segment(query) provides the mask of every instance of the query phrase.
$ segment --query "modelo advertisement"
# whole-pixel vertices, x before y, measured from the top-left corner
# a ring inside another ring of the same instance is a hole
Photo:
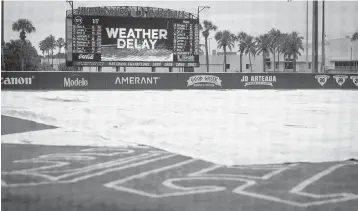
[[[74,19],[74,49],[73,53],[74,65],[81,65],[85,66],[89,64],[101,66],[147,66],[170,67],[195,67],[199,65],[199,55],[194,55],[195,46],[199,46],[199,42],[194,33],[190,33],[187,25],[193,29],[194,22],[198,20],[186,20],[147,18],[119,17],[89,16],[76,16]],[[183,51],[178,54],[175,50]],[[80,52],[75,50],[82,50]]]

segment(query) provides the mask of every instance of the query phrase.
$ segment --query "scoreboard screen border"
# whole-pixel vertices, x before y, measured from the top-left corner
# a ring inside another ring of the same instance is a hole
[[[129,67],[200,67],[200,62],[178,62],[156,61],[78,61],[74,60],[73,56],[73,36],[70,41],[67,36],[67,31],[69,26],[67,24],[67,19],[72,19],[72,15],[66,15],[66,28],[65,26],[66,33],[66,46],[69,40],[71,44],[70,52],[66,50],[66,66],[91,67]],[[187,20],[187,21],[200,23],[200,19],[195,19],[187,18],[183,19],[167,18],[157,17],[159,18],[152,18],[147,19],[163,19],[172,20],[170,19],[177,20]],[[120,18],[124,16],[114,16]],[[131,17],[135,19],[139,17],[137,17]],[[91,15],[83,15],[86,16],[93,16]],[[71,21],[71,28],[73,23]],[[200,39],[200,33],[199,35],[199,41]],[[80,14],[74,14],[77,15],[82,15]],[[200,44],[198,47],[200,48]]]

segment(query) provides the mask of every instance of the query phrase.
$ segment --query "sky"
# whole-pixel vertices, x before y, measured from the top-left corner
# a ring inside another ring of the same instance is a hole
[[[197,6],[209,6],[209,9],[204,9],[200,14],[200,20],[211,20],[218,28],[218,30],[228,30],[236,34],[241,31],[243,31],[253,36],[257,36],[266,32],[272,28],[276,28],[283,32],[290,32],[295,31],[299,32],[301,36],[306,37],[306,1],[293,0],[289,3],[287,0],[267,1],[162,1],[77,1],[74,1],[74,8],[80,7],[105,6],[148,6],[181,10],[194,13],[197,13]],[[70,9],[69,4],[64,1],[5,1],[4,6],[4,37],[6,42],[12,39],[18,39],[20,33],[11,31],[11,26],[13,22],[21,18],[25,18],[31,20],[36,28],[36,32],[26,36],[39,51],[38,43],[47,36],[51,34],[57,38],[61,37],[65,38],[65,11]],[[326,39],[333,39],[342,38],[352,34],[358,30],[358,1],[326,1],[325,5],[326,17],[325,25],[326,31]],[[309,1],[309,35],[308,40],[311,41],[312,21],[312,1]],[[210,42],[211,50],[216,48],[216,43],[214,40],[214,32],[209,36]],[[321,21],[322,1],[319,1],[319,33],[321,33]],[[202,44],[204,39],[199,39]]]

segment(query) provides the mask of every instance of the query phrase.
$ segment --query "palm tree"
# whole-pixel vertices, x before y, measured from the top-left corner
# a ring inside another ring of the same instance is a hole
[[[236,38],[236,36],[229,31],[227,30],[223,30],[225,31],[220,31],[216,33],[215,38],[218,44],[218,49],[223,48],[224,54],[224,72],[226,72],[226,48],[228,47],[230,51],[234,46]]]
[[[237,41],[240,43],[238,44],[240,55],[240,72],[242,72],[242,57],[246,50],[247,49],[246,40],[248,36],[245,32],[240,32],[237,36]]]
[[[23,42],[22,46],[23,45],[27,44],[26,43],[25,41],[26,35],[26,33],[29,34],[33,32],[36,32],[36,29],[30,20],[26,19],[20,19],[15,22],[13,22],[12,26],[12,30],[15,31],[19,31],[20,33],[20,38]],[[24,71],[24,59],[25,58],[21,57],[21,70]],[[24,47],[20,48],[22,49]]]
[[[39,47],[42,53],[43,53],[43,57],[45,58],[45,54],[46,48],[45,41],[43,40],[39,42]]]
[[[278,55],[278,72],[280,68],[279,67],[280,67],[279,62],[280,64],[280,54],[284,54],[284,45],[288,36],[288,34],[286,33],[281,33],[278,40],[278,46],[277,51]],[[287,66],[284,66],[284,70],[286,67]],[[285,62],[284,63],[285,65]]]
[[[290,50],[290,34],[285,33],[282,38],[283,38],[282,41],[280,48],[280,53],[283,54],[284,60],[284,71],[288,70],[287,69],[287,66],[289,62],[290,60],[289,52]],[[288,62],[286,62],[287,60]]]
[[[65,42],[63,38],[59,38],[56,40],[56,44],[59,49],[59,53],[61,53],[62,46],[63,48],[65,46]]]
[[[266,72],[266,68],[265,57],[269,52],[269,50],[271,43],[271,37],[267,34],[263,34],[265,35],[261,35],[258,37],[256,37],[257,49],[256,53],[259,54],[263,53],[262,54],[263,60],[263,64],[264,70],[262,71]]]
[[[358,39],[358,32],[357,32],[353,33],[353,34],[351,38],[352,43],[353,41],[357,41]]]
[[[298,58],[298,56],[301,56],[300,50],[304,51],[303,44],[303,37],[298,35],[300,34],[299,33],[294,31],[294,32],[291,33],[286,40],[286,46],[285,44],[286,50],[285,48],[286,52],[285,53],[289,56],[289,60],[290,59],[292,55],[293,61],[293,69],[295,73],[296,71],[296,61]]]
[[[251,73],[252,71],[252,66],[251,57],[251,53],[254,57],[256,54],[256,44],[254,40],[254,37],[249,35],[248,35],[245,40],[246,49],[245,51],[245,55],[249,54],[250,67]]]
[[[48,52],[51,51],[52,63],[52,69],[53,67],[53,52],[56,48],[57,47],[56,42],[56,40],[54,36],[53,35],[49,35],[49,36],[45,38],[46,47]]]
[[[50,47],[48,46],[50,46],[48,38],[45,38],[44,40],[45,50],[47,55],[48,61],[48,63],[50,63],[49,58],[50,60]]]
[[[206,60],[207,72],[209,72],[209,62],[208,47],[208,43],[207,41],[211,31],[215,31],[217,30],[217,26],[216,26],[210,21],[204,20],[203,23],[204,26],[203,27],[200,23],[199,26],[199,30],[202,30],[202,35],[203,35],[205,40],[205,44]]]
[[[273,52],[274,60],[274,71],[276,71],[276,53],[278,50],[280,43],[280,38],[281,34],[280,30],[272,28],[268,33],[271,39],[271,44],[269,49],[272,54]]]
[[[31,34],[29,33],[36,32],[36,28],[35,28],[30,20],[24,19],[20,19],[18,20],[12,24],[12,30],[15,31],[20,31],[20,36],[21,40],[25,40],[26,36],[26,33]]]

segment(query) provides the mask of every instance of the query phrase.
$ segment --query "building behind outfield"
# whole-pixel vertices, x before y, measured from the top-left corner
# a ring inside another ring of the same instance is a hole
[[[326,72],[337,73],[351,73],[349,72],[358,73],[358,42],[352,42],[347,38],[337,39],[327,40],[325,48],[326,50],[326,67],[325,65]],[[209,56],[210,72],[223,72],[224,68],[223,63],[223,52],[212,50]],[[238,52],[227,52],[227,72],[240,72],[240,56]],[[309,54],[309,64],[307,69],[306,60],[306,52],[303,52],[296,62],[296,72],[311,72],[311,66],[312,56]],[[276,71],[281,72],[285,71],[288,72],[293,72],[293,60],[288,60],[284,61],[283,55],[280,55],[280,62],[277,62],[277,55],[276,58]],[[251,55],[252,72],[263,72],[263,58],[261,54],[254,57]],[[119,72],[150,72],[152,68],[148,67],[120,67]],[[265,58],[266,72],[274,72],[274,60],[273,55],[270,54],[270,56]],[[247,55],[243,55],[242,60],[242,72],[251,72],[249,56]],[[194,72],[206,72],[206,60],[205,55],[200,55],[200,67],[194,68]],[[58,65],[65,62],[65,59],[54,59],[54,66],[55,70],[58,70]],[[97,72],[97,67],[83,67],[83,71],[88,72]],[[113,67],[103,67],[102,72],[115,72],[117,68]],[[168,67],[156,67],[156,72],[168,72]],[[323,72],[321,65],[321,46],[319,46],[319,72]],[[184,68],[173,68],[173,72],[184,72]],[[42,59],[42,63],[47,62],[47,59]],[[308,51],[311,52],[310,45]]]

